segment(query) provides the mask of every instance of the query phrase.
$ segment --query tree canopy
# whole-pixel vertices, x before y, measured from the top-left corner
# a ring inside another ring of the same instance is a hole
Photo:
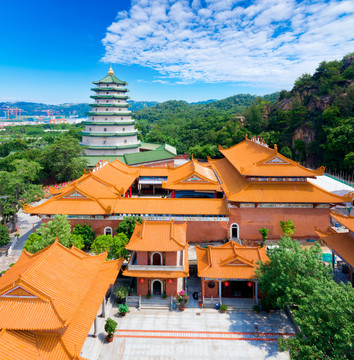
[[[39,229],[34,233],[30,234],[30,235],[24,246],[24,249],[31,253],[35,253],[49,245],[53,244],[56,238],[58,238],[58,242],[66,247],[70,248],[73,245],[79,249],[82,249],[84,246],[84,242],[83,238],[79,235],[71,234],[71,227],[66,215],[55,215],[54,219],[50,221],[46,224],[43,223]]]

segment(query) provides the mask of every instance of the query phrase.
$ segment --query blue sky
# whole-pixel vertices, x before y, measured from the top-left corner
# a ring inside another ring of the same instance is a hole
[[[283,89],[291,89],[295,79],[305,72],[312,73],[320,61],[340,58],[353,50],[354,2],[345,0],[317,1],[273,0],[242,1],[236,0],[159,0],[107,1],[75,0],[70,1],[15,0],[2,3],[0,27],[0,101],[32,101],[56,104],[68,102],[89,102],[91,82],[105,76],[111,62],[116,75],[129,83],[130,95],[133,100],[157,100],[180,99],[191,101],[223,98],[240,93],[264,94]]]

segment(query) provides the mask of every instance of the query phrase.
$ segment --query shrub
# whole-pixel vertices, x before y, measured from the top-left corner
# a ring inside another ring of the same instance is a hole
[[[110,318],[107,318],[104,328],[108,336],[112,336],[114,334],[118,324],[117,323],[117,322]]]
[[[286,221],[280,221],[280,225],[285,235],[290,236],[294,234],[295,230],[295,226],[292,220],[288,220]]]
[[[83,239],[85,247],[85,248],[90,249],[91,246],[95,238],[96,234],[96,232],[92,230],[92,227],[86,223],[82,224],[76,224],[72,232],[73,235],[80,235]]]
[[[15,263],[11,263],[9,266],[10,268],[15,265]]]
[[[0,224],[0,246],[3,246],[9,243],[10,242],[10,238],[9,234],[8,229],[5,225]]]
[[[124,314],[128,312],[129,310],[129,306],[125,304],[121,304],[118,306],[118,310],[120,314]]]
[[[128,288],[124,286],[118,286],[114,293],[117,297],[118,300],[122,300],[127,296],[128,292]]]
[[[253,308],[254,311],[257,312],[261,309],[260,308],[259,305],[254,305]]]
[[[226,304],[225,306],[224,304],[220,306],[220,310],[224,312],[225,310],[226,312],[228,308]]]
[[[167,298],[167,294],[165,292],[162,296],[163,299],[166,299]]]

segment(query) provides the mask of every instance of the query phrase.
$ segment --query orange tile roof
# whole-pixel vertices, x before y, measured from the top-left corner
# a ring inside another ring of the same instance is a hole
[[[354,267],[354,236],[348,233],[328,233],[315,228],[317,235],[325,242],[327,246],[335,251],[342,259],[353,267]]]
[[[354,216],[349,216],[351,215],[346,216],[342,214],[331,211],[331,216],[338,222],[347,228],[352,232],[354,232]]]
[[[213,160],[209,159],[211,166],[217,173],[221,181],[221,185],[224,191],[228,201],[241,202],[264,203],[342,203],[350,200],[349,196],[340,196],[329,192],[307,181],[299,182],[250,182],[235,169],[227,159]]]
[[[68,249],[57,242],[35,254],[24,251],[17,263],[0,278],[0,330],[0,359],[78,359],[77,351],[81,349],[102,301],[110,284],[114,283],[124,258],[118,260],[105,262],[106,254],[91,256],[75,248]],[[11,350],[7,351],[9,338],[12,339]],[[51,330],[43,335],[43,330]]]
[[[144,220],[142,224],[137,223],[131,238],[125,249],[139,251],[175,251],[184,250],[187,244],[186,235],[187,223],[175,224],[174,221],[146,221]]]
[[[35,207],[24,205],[25,213],[51,215],[59,214],[76,215],[95,215],[118,214],[156,214],[161,215],[165,214],[178,215],[228,215],[225,199],[188,199],[182,198],[178,199],[162,198],[123,198],[117,197],[113,199],[64,199],[61,193],[60,197],[54,197]]]
[[[140,166],[139,169],[139,176],[146,176],[151,177],[149,176],[162,177],[167,177],[169,173],[169,169],[166,165],[166,167],[156,167]]]
[[[218,180],[213,171],[208,165],[204,165],[193,159],[188,162],[178,167],[169,169],[168,176],[166,183],[162,183],[162,187],[166,189],[180,190],[221,191],[221,189]]]
[[[251,140],[247,139],[227,149],[219,148],[220,151],[241,174],[246,176],[277,177],[315,177],[324,173],[324,168],[321,168],[315,171],[304,167],[292,160],[285,157],[278,152],[276,147],[272,149],[266,146],[256,143],[253,139]]]
[[[265,247],[248,247],[240,245],[232,241],[231,241],[217,247],[211,246],[204,248],[196,245],[198,276],[203,278],[218,279],[241,279],[250,280],[255,278],[255,270],[258,261],[269,262]]]

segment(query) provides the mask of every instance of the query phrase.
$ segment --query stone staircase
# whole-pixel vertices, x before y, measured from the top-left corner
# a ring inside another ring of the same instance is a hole
[[[141,302],[140,309],[151,309],[170,310],[171,308],[171,298],[167,298],[165,299],[159,296],[155,296],[157,297],[152,296],[149,300],[145,297],[141,297]]]

